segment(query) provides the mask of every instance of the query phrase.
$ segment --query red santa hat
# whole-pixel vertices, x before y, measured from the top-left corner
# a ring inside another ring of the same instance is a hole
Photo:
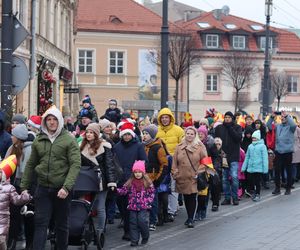
[[[124,122],[122,125],[118,126],[120,133],[119,132],[120,139],[124,134],[128,133],[132,135],[134,137],[135,137],[134,128],[134,124],[133,124],[130,122]]]
[[[39,116],[32,115],[29,119],[27,123],[31,126],[37,129],[40,129],[41,124],[42,120],[42,118],[43,117]]]

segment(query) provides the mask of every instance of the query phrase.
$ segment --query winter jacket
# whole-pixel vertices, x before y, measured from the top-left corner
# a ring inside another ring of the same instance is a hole
[[[118,159],[123,170],[123,178],[119,180],[119,184],[122,185],[129,179],[132,173],[132,167],[135,161],[137,160],[141,160],[147,162],[147,156],[145,152],[144,147],[135,137],[131,141],[127,142],[126,142],[122,140],[115,145],[114,150],[115,153],[118,158]]]
[[[276,130],[275,137],[275,141],[276,139],[275,146],[275,151],[281,154],[288,153],[292,153],[294,150],[294,133],[296,129],[296,125],[292,118],[293,117],[287,116],[287,122],[284,124],[277,124],[275,127],[275,132]],[[270,118],[267,123],[267,126],[270,131],[272,130],[272,123],[274,119],[275,118],[271,117]]]
[[[100,118],[102,119],[106,118],[108,120],[115,123],[116,124],[118,124],[120,122],[121,118],[121,112],[119,108],[115,108],[115,109],[108,108],[107,110],[106,108],[105,114]]]
[[[241,126],[238,125],[233,122],[231,123],[227,123],[223,122],[223,124],[216,127],[215,134],[215,136],[221,138],[222,142],[222,148],[226,155],[228,163],[229,164],[232,162],[239,162],[240,145],[242,137],[242,130]]]
[[[5,129],[5,117],[4,113],[0,111],[0,155],[3,160],[5,157],[5,155],[9,147],[12,145],[12,141],[11,136]]]
[[[201,143],[194,145],[187,145],[185,141],[184,141],[178,145],[173,156],[172,171],[172,175],[176,182],[176,192],[184,194],[190,194],[198,192],[197,187],[197,181],[196,177],[197,173],[195,170],[198,171],[205,168],[205,165],[200,164],[200,160],[207,156],[207,152],[205,146]],[[192,165],[191,164],[188,158],[189,155]],[[194,171],[193,166],[195,169]],[[187,155],[188,152],[188,156]]]
[[[147,189],[143,188],[141,191],[137,191],[133,184],[130,188],[123,186],[122,188],[118,188],[117,191],[119,195],[127,195],[128,193],[128,203],[127,210],[138,211],[151,209],[151,205],[154,199],[154,186],[152,185],[148,188]]]
[[[87,150],[88,146],[88,144],[81,153],[81,166],[88,166],[96,168],[94,169],[100,168],[103,187],[103,190],[107,190],[108,187],[116,186],[116,177],[115,168],[112,161],[113,157],[112,153],[111,146],[109,143],[104,141],[105,142],[102,142],[95,156],[91,156]]]
[[[18,195],[14,186],[10,184],[9,180],[6,181],[1,183],[0,184],[0,236],[8,236],[10,220],[10,203],[12,203],[17,206],[20,205],[24,204],[30,200],[30,198],[29,194],[25,193],[21,195]]]
[[[148,145],[145,145],[145,151],[147,155],[148,159],[148,163],[146,169],[146,171],[148,175],[153,183],[155,187],[158,187],[166,175],[168,171],[167,166],[168,168],[168,161],[167,156],[165,150],[161,144],[161,140],[160,139],[156,139],[156,140]]]
[[[293,154],[292,163],[300,163],[300,127],[297,126],[294,134],[294,150]]]
[[[155,138],[159,138],[163,140],[163,141],[166,145],[168,152],[172,155],[174,154],[176,146],[180,143],[184,135],[184,132],[182,128],[176,125],[175,124],[175,120],[173,115],[170,109],[166,108],[162,108],[164,109],[161,109],[158,115],[158,132]],[[171,123],[167,126],[163,126],[160,120],[162,115],[169,115],[171,119]]]
[[[268,152],[263,139],[261,139],[261,140],[253,142],[248,148],[246,155],[245,160],[242,167],[242,172],[248,171],[246,172],[251,173],[268,173]]]
[[[42,122],[42,131],[36,138],[32,145],[32,151],[29,159],[26,165],[21,184],[21,189],[28,189],[31,185],[33,173],[35,172],[37,177],[37,183],[42,186],[52,188],[63,188],[69,192],[72,188],[79,172],[81,162],[80,159],[80,151],[77,143],[73,137],[63,127],[63,119],[59,110],[55,108],[50,108],[45,112]],[[57,118],[59,123],[57,131],[52,135],[47,134],[47,129],[45,123],[45,118],[49,115],[53,115]]]

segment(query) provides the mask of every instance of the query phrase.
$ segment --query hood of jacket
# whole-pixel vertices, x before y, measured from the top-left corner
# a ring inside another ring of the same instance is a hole
[[[62,114],[57,108],[53,106],[53,107],[50,108],[43,114],[42,119],[41,128],[42,132],[46,134],[49,138],[52,143],[61,132],[63,128],[64,124],[64,122]],[[56,117],[58,121],[58,127],[55,133],[53,134],[49,134],[46,124],[46,118],[48,115],[52,115]]]
[[[160,110],[158,114],[158,123],[162,130],[169,130],[175,123],[175,119],[173,115],[171,110],[168,108],[164,108]],[[170,120],[170,124],[168,126],[164,126],[161,122],[161,117],[164,115],[169,115],[171,119]]]

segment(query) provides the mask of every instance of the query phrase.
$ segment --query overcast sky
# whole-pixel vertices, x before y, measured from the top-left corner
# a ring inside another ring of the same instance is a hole
[[[251,20],[260,22],[265,24],[265,0],[175,0],[181,2],[194,7],[207,11],[214,9],[221,8],[226,4],[230,9],[230,14],[246,18]],[[291,27],[300,29],[300,0],[273,0],[273,14],[271,17],[271,25],[274,26],[284,28],[291,28]],[[153,0],[153,2],[158,2],[162,0]],[[143,0],[135,0],[140,2]]]

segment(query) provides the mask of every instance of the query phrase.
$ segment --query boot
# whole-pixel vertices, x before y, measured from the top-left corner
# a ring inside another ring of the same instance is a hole
[[[10,240],[10,242],[8,244],[7,250],[16,250],[16,245],[17,241],[14,239]]]

